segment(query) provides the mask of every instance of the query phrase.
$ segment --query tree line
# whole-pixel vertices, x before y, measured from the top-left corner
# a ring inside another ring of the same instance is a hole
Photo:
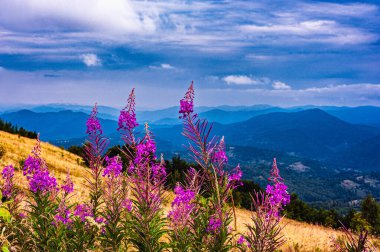
[[[3,131],[10,133],[19,135],[19,136],[35,139],[37,138],[37,134],[34,130],[34,132],[27,130],[22,127],[19,127],[15,126],[8,122],[4,121],[0,119],[0,130]]]

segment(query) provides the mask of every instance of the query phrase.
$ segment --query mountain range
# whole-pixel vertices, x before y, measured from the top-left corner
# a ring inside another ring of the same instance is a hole
[[[244,172],[244,178],[259,181],[263,177],[267,177],[272,158],[277,157],[284,177],[301,198],[311,203],[326,202],[348,202],[362,197],[369,192],[379,198],[380,178],[380,127],[376,127],[380,113],[380,108],[374,107],[341,108],[337,107],[319,107],[312,106],[292,108],[281,108],[264,105],[249,107],[235,107],[223,106],[215,108],[205,107],[196,108],[200,116],[213,122],[213,135],[224,136],[227,144],[227,153],[232,165],[240,164]],[[58,146],[82,145],[85,140],[86,122],[92,107],[80,107],[72,106],[70,111],[64,106],[40,106],[31,110],[22,109],[10,111],[0,114],[0,118],[27,129],[41,133],[41,138]],[[156,111],[138,111],[137,115],[140,125],[136,131],[143,133],[143,121],[150,121],[151,129],[157,142],[158,151],[164,153],[167,158],[178,154],[186,158],[185,146],[188,142],[182,135],[182,126],[178,116],[178,107],[172,107]],[[99,115],[104,134],[109,137],[111,146],[122,144],[117,128],[117,109],[99,106]]]
[[[362,162],[353,162],[352,153],[356,153],[355,159],[360,160],[368,159],[372,166],[364,169],[380,169],[380,164],[377,164],[377,153],[373,151],[379,146],[380,128],[375,126],[380,118],[380,107],[358,107],[354,108],[342,107],[327,107],[317,108],[310,106],[291,108],[272,107],[268,105],[258,105],[250,107],[238,107],[222,106],[217,108],[203,107],[196,108],[200,117],[213,122],[213,134],[226,137],[227,144],[235,146],[245,146],[282,151],[298,156],[336,163],[343,161],[342,165],[349,164],[350,168],[362,168]],[[54,107],[46,106],[35,107],[33,111],[25,109],[1,114],[0,118],[13,124],[41,133],[41,139],[53,142],[58,142],[66,147],[72,144],[79,144],[84,141],[87,120],[91,107],[70,105],[69,107],[75,110],[61,110],[62,106],[55,105]],[[155,111],[137,111],[137,117],[140,122],[140,131],[142,131],[142,121],[151,121],[151,127],[156,137],[160,150],[175,152],[182,149],[186,142],[181,134],[182,128],[180,120],[174,117],[178,113],[178,108],[173,107]],[[116,120],[107,119],[101,115],[106,114],[108,118],[116,117],[117,109],[106,107],[99,107],[101,123],[105,134],[111,138],[112,144],[120,144],[119,135],[116,131],[117,125]],[[160,124],[165,120],[176,120],[176,124]]]

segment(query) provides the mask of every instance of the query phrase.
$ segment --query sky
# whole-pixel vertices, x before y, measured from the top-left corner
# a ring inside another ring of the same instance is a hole
[[[196,93],[196,104],[209,106],[269,104],[278,106],[315,105],[336,105],[343,106],[380,105],[380,1],[314,1],[300,0],[284,1],[254,0],[196,1],[158,0],[154,1],[130,0],[0,0],[0,105],[63,103],[90,105],[96,102],[102,105],[123,107],[131,88],[135,87],[138,107],[147,108],[161,108],[176,105],[193,79]]]

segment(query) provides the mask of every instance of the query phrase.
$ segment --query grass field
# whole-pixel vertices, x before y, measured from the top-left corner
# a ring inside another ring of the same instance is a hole
[[[282,222],[284,226],[283,233],[287,240],[287,242],[283,248],[283,251],[329,251],[331,237],[336,237],[344,233],[335,230],[315,225],[312,225],[291,220],[284,218]],[[86,169],[83,165],[83,160],[79,157],[66,151],[47,143],[42,143],[42,156],[46,161],[51,172],[58,178],[59,183],[65,178],[68,170],[75,185],[75,193],[74,200],[87,198],[84,176]],[[26,182],[23,176],[20,168],[24,159],[29,155],[32,149],[35,144],[35,140],[30,139],[7,133],[0,131],[0,145],[6,152],[0,160],[0,167],[11,164],[17,167],[16,180],[21,186],[26,186]],[[249,222],[252,212],[241,209],[236,209],[237,225],[237,231],[245,231],[245,224]],[[379,245],[380,241],[376,240],[374,243]]]

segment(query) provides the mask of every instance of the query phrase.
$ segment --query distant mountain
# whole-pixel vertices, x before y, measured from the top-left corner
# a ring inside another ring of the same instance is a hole
[[[86,114],[90,114],[92,110],[93,106],[79,105],[71,104],[67,104],[51,103],[53,104],[37,105],[24,105],[9,107],[2,112],[5,113],[9,113],[16,112],[22,110],[27,110],[38,113],[57,112],[68,110],[75,112],[82,112]],[[98,110],[98,117],[105,119],[117,119],[119,115],[120,110],[116,108],[105,106],[97,106]]]
[[[280,108],[276,107],[272,107],[270,108],[261,109],[253,110],[230,110],[228,111],[220,109],[213,109],[199,114],[200,117],[206,119],[211,122],[217,122],[223,124],[227,124],[245,121],[256,116],[269,113],[287,111],[287,110]]]
[[[286,113],[280,112],[261,115],[244,122],[232,124],[221,128],[217,134],[225,136],[228,142],[235,145],[248,146],[284,151],[289,152],[293,152],[298,155],[321,159],[330,157],[333,153],[380,134],[380,130],[372,127],[355,125],[345,122],[319,109],[312,109],[293,113]]]
[[[380,107],[367,106],[357,107],[316,106],[311,105],[307,106],[301,106],[285,108],[271,106],[269,105],[257,105],[253,106],[229,106],[207,107],[197,107],[196,110],[200,117],[204,118],[211,122],[216,122],[222,124],[227,124],[246,121],[256,116],[277,112],[296,112],[314,109],[320,109],[346,122],[357,124],[380,127]],[[138,121],[143,122],[147,121],[159,125],[172,125],[179,124],[181,120],[178,120],[178,107],[172,107],[167,109],[152,111],[141,111],[137,112]]]
[[[164,119],[167,120],[177,123],[178,121],[174,119],[178,119],[179,115],[179,107],[177,106],[173,106],[175,107],[171,107],[159,110],[145,111],[136,111],[137,120],[140,122],[152,122],[156,123],[156,122]],[[207,107],[199,106],[201,107],[196,107],[195,109],[197,113],[200,113],[213,109],[213,107]],[[164,124],[162,123],[158,122],[160,123],[158,124]]]
[[[224,124],[246,121],[256,116],[276,112],[296,112],[318,108],[344,121],[355,124],[359,124],[380,127],[380,107],[369,106],[353,107],[321,106],[309,105],[283,108],[262,104],[249,106],[231,106],[225,105],[213,107],[200,106],[194,109],[201,117],[213,122]],[[171,125],[180,124],[178,117],[179,106],[156,110],[139,110],[136,112],[138,121],[142,124],[146,122],[152,123],[158,125]],[[15,112],[25,109],[35,112],[57,112],[67,110],[89,114],[92,110],[92,106],[53,103],[39,106],[31,105],[6,106],[0,107],[0,112],[6,113]],[[98,106],[99,117],[105,119],[117,120],[120,109],[106,106]]]
[[[379,127],[380,125],[380,107],[366,106],[363,106],[359,107],[355,107],[331,108],[325,109],[325,111],[332,115],[337,117],[342,120],[355,124],[369,125]]]
[[[17,126],[21,126],[29,130],[35,131],[41,133],[41,139],[48,140],[66,140],[74,138],[79,138],[85,136],[86,128],[86,122],[89,116],[85,113],[81,112],[75,112],[67,110],[56,112],[37,113],[29,110],[21,110],[16,112],[8,113],[0,115],[3,120],[8,121]],[[104,133],[109,134],[115,131],[117,127],[117,122],[112,120],[100,119]]]
[[[380,165],[376,163],[376,140],[370,140],[380,135],[380,128],[352,124],[339,119],[319,109],[302,110],[297,112],[269,112],[283,109],[271,107],[263,110],[248,111],[226,111],[218,109],[214,109],[199,113],[201,117],[205,117],[212,121],[222,120],[227,121],[241,120],[246,117],[253,116],[248,120],[229,124],[213,123],[213,135],[225,136],[227,144],[241,146],[253,147],[286,152],[298,156],[326,161],[355,168],[363,167],[362,162],[368,158],[367,162],[372,162],[372,167],[379,169]],[[41,133],[41,138],[62,146],[77,145],[83,143],[86,136],[86,122],[88,114],[81,112],[65,111],[38,113],[27,110],[23,110],[15,112],[2,114],[0,118],[27,129]],[[182,130],[182,124],[171,125],[172,122],[181,123],[177,116],[175,119],[167,118],[161,119],[151,123],[151,129],[155,136],[160,150],[174,152],[182,150],[187,141],[181,134]],[[121,144],[119,133],[116,132],[117,122],[113,120],[100,119],[105,135],[110,137],[111,144]],[[159,118],[163,115],[177,112],[178,108],[175,107],[161,111],[161,116],[152,112],[141,114],[146,118]],[[345,162],[350,153],[358,153],[355,157],[358,162]],[[142,123],[137,131],[143,132]],[[204,110],[210,109],[204,106]],[[292,108],[293,111],[300,108]]]
[[[287,152],[293,155],[321,160],[340,159],[337,155],[347,150],[360,143],[364,145],[368,144],[366,140],[373,138],[380,134],[380,129],[368,126],[350,124],[335,117],[319,109],[312,109],[293,113],[283,112],[278,112],[261,115],[252,118],[246,121],[225,125],[218,123],[213,124],[212,135],[224,136],[228,145],[246,146],[273,150]],[[180,150],[187,141],[181,134],[182,130],[182,125],[178,125],[162,127],[156,125],[152,125],[153,132],[158,136],[171,142],[172,151]],[[368,156],[374,156],[376,152],[373,150],[368,152]]]

